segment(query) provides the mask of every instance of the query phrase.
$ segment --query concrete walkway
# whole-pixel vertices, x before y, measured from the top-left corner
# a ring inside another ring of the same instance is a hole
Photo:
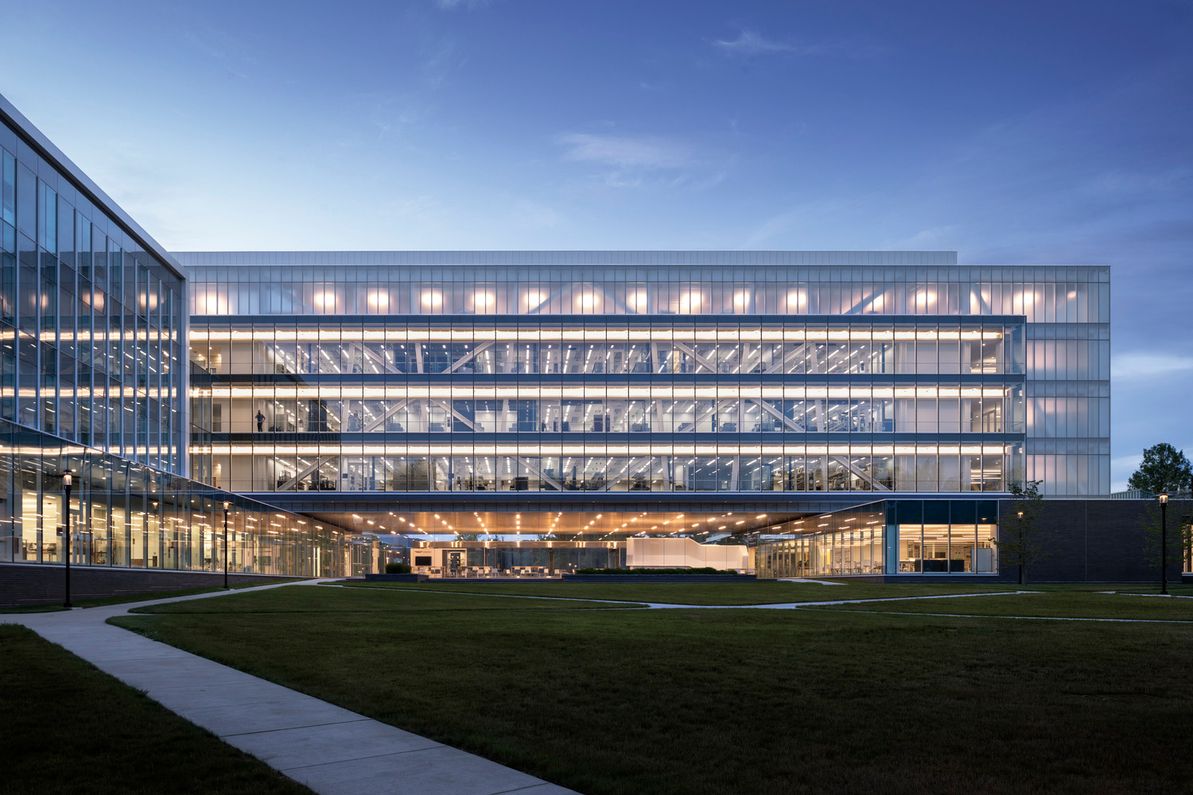
[[[637,607],[658,610],[738,610],[743,609],[788,610],[813,609],[845,605],[860,605],[874,603],[942,600],[969,598],[1041,595],[1047,592],[1028,590],[991,591],[982,592],[824,600],[776,603],[730,604],[685,604],[538,595],[486,594],[475,591],[438,590],[421,592],[473,595],[498,598],[556,600],[604,603],[621,608]],[[979,619],[1002,619],[1036,621],[1130,623],[1193,624],[1193,619],[1149,619],[981,614],[897,611],[871,611],[859,610],[850,612],[890,616],[918,616]],[[1161,594],[1134,594],[1125,592],[1105,591],[1105,595],[1144,596],[1166,596]],[[1168,598],[1193,598],[1188,596],[1172,596]]]
[[[592,598],[584,596],[569,597],[565,596],[495,593],[485,593],[481,591],[463,591],[442,589],[428,590],[409,589],[407,592],[448,594],[483,597],[534,600],[570,601],[613,605],[622,608],[644,608],[654,610],[683,609],[713,609],[717,610],[738,609],[794,610],[804,608],[892,601],[904,601],[1023,595],[1041,593],[1037,591],[1020,590],[991,592],[962,593],[827,600],[811,600],[777,603],[701,604],[655,602],[637,600]],[[391,589],[396,593],[401,593],[403,589]],[[351,586],[336,585],[330,587],[355,587]]]
[[[792,577],[790,578],[776,578],[776,582],[784,582],[802,584],[815,584],[827,586],[845,586],[844,582],[804,578],[800,577]]]
[[[1014,591],[966,593],[930,595],[884,597],[876,597],[779,603],[726,605],[651,604],[650,607],[662,609],[748,609],[797,610],[803,608],[823,607],[897,601],[913,601],[942,599],[975,598],[991,596],[1007,596],[1031,594],[1036,592],[1015,590]]]
[[[0,623],[22,624],[191,721],[319,793],[408,793],[420,795],[497,795],[501,793],[552,795],[571,791],[469,753],[433,741],[106,623],[108,618],[127,614],[132,607],[225,596],[220,592],[52,613],[0,614]],[[309,585],[312,581],[241,589],[232,593]]]
[[[857,610],[848,612],[887,616],[908,616],[995,620],[1075,622],[1116,623],[1141,624],[1176,624],[1193,625],[1193,620],[1183,619],[1150,619],[1050,616],[1006,615],[1000,614],[971,614],[926,612]]]

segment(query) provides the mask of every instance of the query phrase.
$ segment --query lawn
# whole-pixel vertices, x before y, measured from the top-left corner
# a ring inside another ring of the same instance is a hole
[[[232,594],[214,599],[193,600],[134,608],[135,613],[199,614],[223,615],[230,613],[261,614],[284,613],[357,615],[374,612],[383,614],[434,613],[449,611],[516,611],[607,609],[640,609],[634,605],[613,605],[597,602],[509,597],[498,595],[435,593],[323,585],[319,586],[300,586],[256,592]]]
[[[86,608],[201,594],[222,591],[223,587],[219,585],[177,590],[162,590],[121,594],[105,597],[78,599],[71,600],[74,608]],[[0,607],[0,613],[11,614],[58,612],[66,609],[60,603],[54,604],[47,604],[12,607]],[[298,581],[300,578],[274,578],[268,581],[248,581],[231,584],[230,589],[235,590],[258,587],[266,585]]]
[[[872,611],[910,613],[941,613],[983,616],[1068,617],[1190,621],[1193,626],[1193,599],[1169,599],[1145,596],[1135,596],[1124,593],[1105,593],[1068,590],[1047,590],[1025,595],[907,601],[877,602],[825,607],[833,610]]]
[[[713,604],[758,604],[918,595],[957,594],[987,591],[1014,591],[1018,586],[979,580],[971,584],[937,584],[933,583],[891,584],[842,580],[840,585],[757,581],[718,583],[600,583],[557,581],[538,581],[522,583],[496,582],[375,583],[353,582],[349,587],[398,589],[429,592],[462,592],[482,594],[508,594],[538,596],[559,596],[586,599],[603,599],[698,605]]]
[[[310,792],[259,761],[235,749],[59,647],[18,626],[0,625],[0,680],[5,684],[0,701],[0,743],[4,760],[0,768],[0,792],[72,793],[181,792],[260,793],[295,793]]]
[[[1187,735],[1193,692],[1188,686],[1188,661],[1193,651],[1193,626],[1000,621],[842,611],[576,609],[581,603],[460,596],[414,589],[297,587],[152,608],[153,613],[116,619],[117,623],[407,729],[460,747],[587,793],[884,791],[889,792],[1127,792],[1183,788],[1193,775]],[[691,590],[686,598],[722,599],[726,586],[715,584]],[[625,596],[622,588],[611,585],[586,596]]]

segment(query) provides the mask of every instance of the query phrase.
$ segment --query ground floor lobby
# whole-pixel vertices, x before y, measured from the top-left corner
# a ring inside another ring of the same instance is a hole
[[[408,495],[399,500],[341,494],[322,501],[269,506],[239,495],[248,504],[261,506],[264,527],[254,532],[252,517],[239,503],[231,508],[227,557],[231,574],[319,575],[328,561],[344,561],[340,571],[357,575],[383,571],[387,563],[405,564],[417,575],[439,579],[551,579],[593,570],[713,569],[755,575],[758,579],[853,578],[888,581],[975,579],[1015,581],[1020,567],[1005,550],[1019,504],[1011,498],[903,496],[866,500],[866,495],[812,496],[804,501],[742,495],[714,500],[694,495],[662,500],[630,495],[608,500],[588,497],[514,500],[500,494],[442,501],[442,495]],[[1038,506],[1035,537],[1040,549],[1024,572],[1031,582],[1137,582],[1155,579],[1159,565],[1159,510],[1154,500],[1047,499]],[[169,580],[171,571],[190,569],[221,574],[224,554],[221,506],[196,500],[188,511],[169,514],[168,523],[150,510],[136,514],[139,524],[121,520],[129,508],[100,489],[88,489],[73,508],[74,568],[164,572],[147,591]],[[52,546],[56,494],[38,489],[42,514],[0,540],[7,561],[62,569],[62,560]],[[1168,505],[1169,575],[1172,581],[1193,570],[1192,501],[1176,498]],[[240,564],[252,541],[293,549],[295,559],[319,565],[272,566]],[[162,558],[152,567],[130,553],[146,542],[155,549],[199,549],[191,558]],[[327,554],[308,527],[342,527],[342,547]],[[13,554],[30,537],[41,539],[41,558]],[[24,513],[34,502],[19,491]],[[128,548],[130,556],[99,554]],[[163,495],[160,511],[177,501]],[[270,506],[286,512],[269,515]],[[107,537],[107,547],[93,541]]]
[[[756,574],[759,579],[852,577],[889,580],[973,578],[1018,580],[1018,560],[1008,549],[1022,505],[1011,499],[898,498],[834,507],[817,505],[794,511],[795,506],[707,505],[668,506],[667,512],[642,506],[524,508],[504,509],[491,505],[451,512],[356,514],[363,522],[395,523],[408,529],[386,545],[388,559],[410,564],[415,572],[432,577],[557,577],[583,569],[710,568]],[[1038,582],[1142,582],[1155,577],[1159,566],[1159,511],[1153,500],[1049,499],[1035,506],[1032,535],[1036,551],[1029,556],[1027,577]],[[1174,580],[1193,569],[1193,539],[1189,532],[1193,501],[1173,500],[1168,509],[1169,574]],[[347,524],[355,519],[338,515]]]

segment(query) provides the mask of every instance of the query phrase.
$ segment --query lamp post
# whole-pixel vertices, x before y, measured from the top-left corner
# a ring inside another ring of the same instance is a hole
[[[228,522],[229,510],[231,503],[228,501],[223,501],[223,553],[224,575],[224,590],[229,589],[228,574]]]
[[[65,572],[64,607],[68,609],[72,607],[71,600],[71,538],[70,515],[70,497],[73,480],[72,472],[68,469],[62,473],[62,483],[64,494],[65,534],[64,542],[65,562]]]
[[[1168,494],[1162,493],[1157,496],[1161,507],[1161,591],[1163,595],[1168,595],[1167,576],[1167,524],[1166,520],[1168,499]]]
[[[158,519],[158,507],[159,503],[156,501],[150,501],[155,519]],[[157,525],[158,531],[158,540],[159,554],[160,552],[160,543],[161,533],[160,518]],[[148,550],[148,535],[146,535],[145,543],[146,547],[146,565],[148,566],[149,561]],[[154,556],[154,566],[157,566],[157,556]],[[148,531],[148,521],[146,527],[146,534]]]
[[[1018,524],[1018,544],[1019,548],[1018,553],[1018,585],[1024,585],[1024,548],[1025,544],[1023,522],[1025,512],[1021,510],[1017,512]]]

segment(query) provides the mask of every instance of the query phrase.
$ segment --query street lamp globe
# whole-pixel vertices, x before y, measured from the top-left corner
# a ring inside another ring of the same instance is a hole
[[[65,469],[62,474],[62,484],[64,496],[63,513],[65,521],[64,536],[63,540],[64,548],[63,560],[64,564],[64,608],[72,608],[71,597],[71,561],[72,555],[71,540],[71,528],[70,524],[71,516],[70,498],[73,481],[71,470]]]
[[[1168,595],[1167,578],[1167,553],[1168,549],[1167,534],[1167,507],[1169,494],[1160,492],[1157,496],[1161,509],[1161,552],[1160,556],[1161,572],[1161,594]]]

